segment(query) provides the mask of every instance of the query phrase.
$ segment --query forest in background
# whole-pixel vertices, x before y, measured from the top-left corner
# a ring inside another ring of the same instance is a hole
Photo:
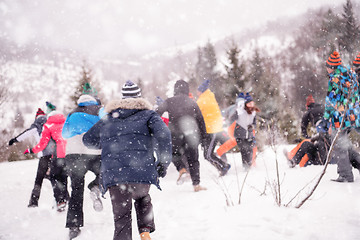
[[[104,60],[91,59],[68,50],[60,50],[60,55],[36,45],[20,49],[7,40],[1,40],[9,49],[1,49],[0,67],[10,61],[17,62],[38,63],[40,58],[51,58],[54,66],[61,68],[67,67],[72,76],[66,75],[65,80],[59,80],[59,74],[55,74],[46,84],[46,88],[56,85],[65,84],[66,88],[52,90],[54,96],[64,99],[63,111],[66,115],[74,106],[74,100],[80,95],[83,84],[88,82],[95,86],[103,103],[119,95],[122,85],[127,79],[131,79],[144,89],[143,96],[153,103],[156,96],[167,97],[166,93],[170,91],[175,81],[181,78],[189,82],[194,96],[197,88],[205,78],[211,80],[210,88],[215,94],[222,110],[234,103],[239,92],[250,91],[261,111],[258,120],[258,145],[265,145],[274,133],[279,142],[286,141],[292,144],[299,136],[300,120],[305,108],[305,99],[311,93],[319,104],[324,102],[327,88],[327,79],[325,61],[334,50],[338,50],[345,65],[349,65],[360,50],[359,39],[360,35],[359,20],[359,8],[350,0],[346,0],[343,5],[336,9],[324,8],[310,11],[303,16],[285,23],[280,21],[268,23],[266,28],[271,30],[254,31],[243,33],[241,37],[231,36],[220,41],[208,40],[206,44],[199,46],[193,51],[178,50],[175,54],[162,60],[157,57],[142,59],[142,63],[127,64],[131,68],[126,68],[117,61],[106,64]],[[8,113],[9,102],[13,103],[14,120],[11,124],[1,126],[0,153],[0,161],[23,159],[22,151],[32,143],[26,142],[11,148],[7,146],[8,141],[27,127],[24,114],[33,115],[37,108],[24,105],[10,86],[14,78],[18,78],[18,75],[11,76],[5,71],[0,71],[0,98],[1,118]],[[249,48],[249,43],[255,39],[282,28],[281,34],[276,35],[280,44],[270,49],[256,41]],[[26,82],[36,81],[25,75],[20,80]],[[110,80],[114,80],[117,84],[109,85]],[[44,67],[43,72],[49,71]],[[27,56],[25,62],[23,56]]]

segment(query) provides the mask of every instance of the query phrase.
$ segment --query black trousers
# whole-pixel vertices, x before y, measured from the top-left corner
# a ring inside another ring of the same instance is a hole
[[[187,138],[181,134],[176,135],[172,134],[172,161],[178,171],[183,168],[187,168],[183,160],[184,158],[187,162],[188,166],[193,185],[198,185],[200,182],[200,176],[199,169],[200,165],[199,162],[198,145],[192,143],[192,140]]]
[[[34,187],[32,191],[29,203],[29,205],[38,205],[38,201],[40,197],[41,190],[42,184],[47,172],[50,167],[51,159],[51,155],[46,155],[48,156],[44,156],[40,157],[38,165],[37,172],[35,180]]]
[[[225,132],[221,132],[217,133],[211,134],[206,134],[205,140],[204,138],[202,144],[204,148],[204,158],[207,160],[220,171],[226,166],[226,163],[221,159],[216,156],[214,152],[217,143],[221,143],[222,144],[226,142],[229,138],[226,134]],[[225,153],[223,156],[225,157]]]
[[[237,138],[236,140],[242,157],[242,161],[243,165],[245,168],[249,168],[250,167],[252,163],[253,149],[254,146],[253,141],[248,141],[248,139]]]
[[[312,164],[317,165],[321,164],[321,157],[320,159],[317,155],[318,150],[316,146],[311,142],[306,141],[302,143],[299,149],[296,153],[293,158],[293,161],[297,164],[299,164],[302,158],[305,154],[307,154],[309,159],[306,165]]]
[[[84,192],[85,176],[88,171],[90,171],[94,173],[96,177],[93,181],[88,184],[88,188],[91,190],[94,186],[99,186],[99,177],[101,161],[101,155],[74,154],[70,154],[65,157],[67,172],[69,177],[71,181],[71,194],[68,207],[67,217],[66,224],[66,228],[77,227],[82,227],[84,220],[83,206]]]
[[[132,205],[132,199],[136,200],[134,204],[135,208],[137,217],[137,222],[139,234],[143,232],[151,232],[155,231],[154,217],[153,212],[153,207],[151,202],[151,198],[149,194],[150,184],[138,184],[135,183],[131,184],[122,184],[110,187],[109,189],[111,198],[113,211],[115,228],[114,233],[114,240],[132,240],[132,219],[131,215]]]
[[[60,203],[65,201],[69,198],[69,194],[67,190],[67,178],[65,160],[64,158],[60,158],[54,157],[51,159],[50,170],[50,176],[53,188],[55,198],[57,203]]]

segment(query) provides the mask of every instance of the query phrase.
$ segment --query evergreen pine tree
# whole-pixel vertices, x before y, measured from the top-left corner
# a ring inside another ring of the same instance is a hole
[[[202,48],[198,48],[198,61],[196,65],[196,75],[199,82],[200,83],[205,80],[212,80],[216,77],[215,67],[217,63],[216,55],[214,47],[210,41],[208,41],[206,45]]]
[[[262,111],[259,115],[266,119],[279,119],[278,113],[279,109],[278,106],[282,104],[282,100],[280,96],[279,90],[280,82],[280,76],[272,69],[277,69],[274,65],[274,59],[261,56],[258,47],[254,51],[252,59],[250,60],[249,73],[249,80],[251,84],[252,90],[254,97],[254,101]]]
[[[84,63],[81,67],[81,70],[79,79],[75,90],[73,95],[69,96],[74,105],[70,108],[70,109],[77,105],[77,101],[82,94],[88,94],[94,97],[98,100],[99,99],[101,99],[101,94],[99,91],[99,87],[96,81],[94,80],[92,71],[84,61]]]
[[[325,58],[327,57],[329,52],[333,52],[337,47],[339,45],[338,41],[340,37],[341,31],[341,19],[329,8],[327,12],[324,13],[320,29],[314,33],[314,40],[315,48],[319,50],[318,52],[320,52],[325,53],[320,57]]]
[[[195,67],[196,80],[197,84],[196,88],[205,80],[210,80],[210,88],[214,93],[217,100],[220,106],[223,105],[223,92],[222,88],[224,87],[222,79],[220,73],[216,69],[217,61],[215,49],[212,43],[209,40],[206,45],[202,48],[198,47],[198,59],[197,63]],[[195,83],[191,82],[192,86]]]
[[[233,41],[231,48],[227,52],[227,57],[230,65],[224,65],[227,73],[224,79],[223,87],[225,92],[223,96],[225,96],[226,105],[234,104],[238,93],[244,91],[245,86],[247,82],[247,79],[245,73],[246,69],[244,61],[240,62],[239,55],[241,51]]]
[[[360,31],[359,26],[355,18],[352,4],[350,0],[346,0],[346,4],[343,5],[342,22],[342,34],[340,37],[340,46],[341,50],[345,50],[344,51],[342,55],[342,58],[348,60],[353,56],[354,52],[359,45],[360,41],[359,36],[360,38]]]

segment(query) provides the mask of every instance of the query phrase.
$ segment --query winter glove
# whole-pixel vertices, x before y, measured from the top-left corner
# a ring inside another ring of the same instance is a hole
[[[317,132],[320,133],[324,133],[329,131],[330,123],[329,121],[325,119],[321,119],[321,120],[317,122],[316,127]]]
[[[160,163],[158,164],[156,169],[159,176],[159,177],[163,177],[162,178],[166,176],[166,168]]]
[[[31,153],[29,154],[35,153],[31,150],[33,149],[26,149],[24,152],[24,154],[28,154]]]
[[[15,143],[19,141],[15,138],[12,138],[9,142],[9,146],[13,145]]]

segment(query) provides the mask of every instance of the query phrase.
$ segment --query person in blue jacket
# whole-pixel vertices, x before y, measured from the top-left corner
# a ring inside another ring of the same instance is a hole
[[[82,141],[83,136],[94,124],[100,120],[101,116],[101,109],[103,109],[95,98],[86,94],[82,94],[77,101],[78,105],[67,117],[62,130],[62,135],[67,141],[65,158],[67,173],[71,180],[71,188],[72,190],[67,213],[66,228],[69,228],[69,236],[71,240],[80,234],[80,227],[83,227],[84,221],[83,205],[84,193],[85,176],[88,171],[95,173],[95,179],[87,185],[90,191],[90,196],[93,201],[93,206],[96,211],[101,211],[103,207],[100,197],[99,178],[101,159],[101,151],[87,148]]]
[[[153,209],[149,193],[150,185],[153,184],[160,188],[159,183],[159,177],[164,177],[172,156],[171,134],[167,126],[158,114],[152,110],[153,108],[149,102],[141,97],[141,90],[135,83],[128,81],[123,85],[122,92],[123,98],[120,100],[115,100],[110,102],[105,106],[105,110],[108,114],[93,126],[83,137],[83,141],[86,146],[97,149],[102,149],[101,177],[104,194],[109,189],[113,208],[115,230],[114,231],[114,240],[132,240],[132,221],[131,217],[132,199],[134,199],[137,216],[138,230],[142,239],[150,239],[149,233],[155,231]],[[154,156],[154,148],[156,142],[156,152],[157,160]]]

